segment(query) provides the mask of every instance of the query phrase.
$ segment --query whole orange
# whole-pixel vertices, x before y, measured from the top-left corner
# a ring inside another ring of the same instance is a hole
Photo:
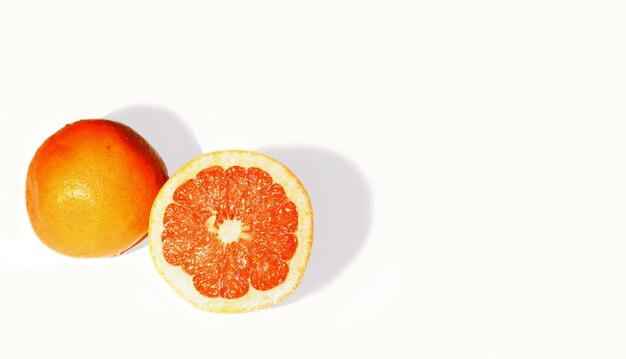
[[[146,140],[128,126],[108,120],[83,120],[67,125],[47,139],[36,152],[28,169],[26,185],[26,204],[32,227],[42,242],[55,251],[72,257],[108,257],[120,254],[141,240],[147,233],[151,207],[158,192],[167,179],[167,170],[161,158]]]

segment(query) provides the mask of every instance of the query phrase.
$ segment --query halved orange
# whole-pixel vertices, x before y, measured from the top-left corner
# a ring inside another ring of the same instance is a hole
[[[300,181],[286,166],[263,154],[248,151],[230,150],[209,153],[196,158],[175,173],[166,183],[157,196],[150,215],[149,236],[150,249],[154,264],[161,275],[179,295],[197,307],[210,312],[231,313],[251,311],[272,305],[286,298],[297,288],[303,276],[310,254],[313,238],[313,216],[309,196]]]

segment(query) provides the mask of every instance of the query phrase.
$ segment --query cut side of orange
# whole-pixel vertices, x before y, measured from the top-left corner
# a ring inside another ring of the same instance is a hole
[[[212,312],[235,313],[259,309],[275,304],[290,295],[300,283],[309,258],[313,239],[313,216],[310,200],[304,187],[294,174],[281,163],[263,154],[248,151],[230,150],[209,153],[196,158],[175,173],[166,183],[157,196],[150,215],[149,238],[151,254],[157,270],[176,292],[196,307]]]

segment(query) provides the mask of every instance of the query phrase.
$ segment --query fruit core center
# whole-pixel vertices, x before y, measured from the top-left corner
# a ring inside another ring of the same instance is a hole
[[[237,220],[226,220],[218,227],[218,236],[222,242],[226,243],[230,243],[236,241],[240,237],[242,230],[242,225],[241,221]]]

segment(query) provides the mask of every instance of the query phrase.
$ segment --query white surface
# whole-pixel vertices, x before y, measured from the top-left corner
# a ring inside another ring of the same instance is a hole
[[[364,356],[444,358],[624,358],[626,327],[626,173],[625,169],[626,11],[622,1],[290,1],[154,2],[120,1],[56,1],[0,2],[0,133],[2,172],[0,179],[0,358],[53,357],[76,358],[148,357],[295,357]],[[73,260],[48,251],[32,234],[25,211],[23,189],[27,165],[39,143],[67,122],[114,113],[137,126],[174,166],[196,152],[233,148],[262,150],[288,163],[311,190],[316,213],[317,236],[310,266],[301,288],[284,305],[249,314],[232,316],[205,314],[184,302],[159,278],[144,247],[122,257],[105,260]]]

